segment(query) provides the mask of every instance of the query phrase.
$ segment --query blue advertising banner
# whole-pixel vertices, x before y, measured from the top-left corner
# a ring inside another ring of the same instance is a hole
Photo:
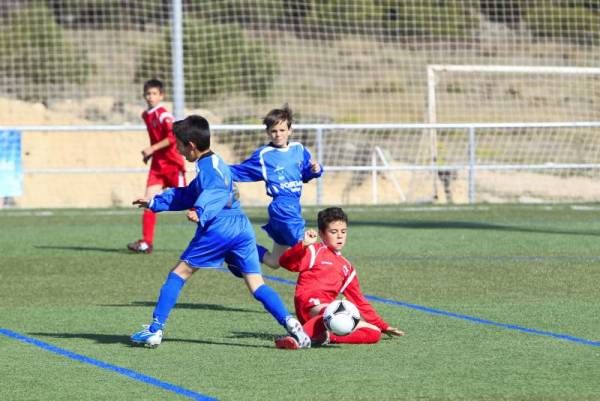
[[[0,130],[0,197],[14,197],[22,195],[23,183],[23,175],[21,153],[21,132],[13,130]]]

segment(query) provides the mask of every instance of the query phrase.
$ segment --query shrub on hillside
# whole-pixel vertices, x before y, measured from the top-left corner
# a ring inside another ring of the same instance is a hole
[[[91,29],[144,29],[144,25],[148,23],[159,25],[167,25],[170,21],[170,13],[172,0],[130,0],[126,1],[120,0],[46,0],[57,20],[62,25],[70,28]]]
[[[505,23],[511,26],[515,26],[521,21],[522,15],[522,10],[525,5],[523,0],[480,0],[480,9],[482,14],[492,22]]]
[[[55,21],[52,14],[47,7],[40,2],[35,2],[27,7],[15,9],[6,19],[0,30],[0,78],[6,91],[15,95],[20,99],[45,102],[49,92],[55,92],[68,86],[85,84],[94,68],[90,62],[85,51],[78,48],[66,39],[62,29]]]
[[[478,28],[479,16],[472,11],[476,9],[465,2],[429,0],[374,0],[377,7],[377,19],[385,36],[392,37],[413,37],[417,39],[432,40],[453,40],[460,39],[470,36],[473,30]]]
[[[433,0],[366,0],[350,2],[341,0],[320,1],[316,0],[285,0],[287,14],[293,17],[295,26],[301,25],[301,29],[295,28],[304,36],[314,36],[319,38],[336,39],[345,34],[356,34],[392,38],[415,38],[429,40],[454,40],[469,36],[478,25],[478,17],[472,11],[477,9],[472,2],[453,2]]]
[[[199,107],[205,99],[215,99],[221,95],[235,93],[244,93],[256,98],[265,98],[279,70],[277,62],[263,45],[245,36],[243,31],[234,24],[214,24],[202,19],[185,19],[183,29],[184,65],[186,103],[193,107]],[[143,49],[135,70],[135,83],[140,83],[152,77],[157,77],[171,83],[171,29],[166,27],[162,39]]]
[[[288,21],[282,19],[283,11],[285,0],[221,0],[217,1],[197,0],[188,0],[190,4],[185,15],[191,15],[195,18],[202,18],[212,22],[224,24],[235,23],[245,28],[273,28],[280,24],[286,24]]]
[[[597,11],[587,6],[587,2],[580,1],[576,1],[570,4],[548,0],[536,0],[531,2],[526,9],[524,18],[527,28],[531,31],[533,35],[540,38],[561,39],[565,39],[579,44],[590,45],[596,45],[600,44],[600,16]]]

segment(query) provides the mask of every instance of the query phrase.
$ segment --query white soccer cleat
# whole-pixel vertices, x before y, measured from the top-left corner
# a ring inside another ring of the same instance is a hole
[[[149,348],[154,348],[158,347],[161,343],[163,335],[163,330],[158,330],[155,332],[149,332],[149,325],[144,325],[142,330],[135,333],[131,335],[130,339],[134,344],[143,345]]]
[[[286,321],[286,328],[289,334],[294,337],[297,341],[300,348],[311,348],[311,338],[307,335],[299,321],[293,317],[289,317]]]

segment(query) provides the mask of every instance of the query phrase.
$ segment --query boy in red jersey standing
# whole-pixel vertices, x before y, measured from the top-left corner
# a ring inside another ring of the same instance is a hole
[[[294,302],[297,317],[315,345],[323,345],[327,343],[368,344],[376,343],[380,340],[382,332],[392,336],[403,336],[404,332],[388,324],[375,310],[366,299],[361,290],[355,270],[350,262],[342,256],[341,251],[346,243],[348,219],[344,211],[337,207],[331,207],[318,212],[318,225],[321,242],[317,242],[317,232],[312,228],[305,232],[304,239],[283,253],[279,261],[282,267],[299,274],[295,290]],[[346,336],[339,336],[326,331],[323,321],[323,313],[326,306],[341,294],[345,295],[346,299],[355,304],[360,311],[361,319],[354,331]],[[299,349],[297,341],[290,336],[276,338],[276,347],[286,349]]]
[[[164,98],[164,86],[161,80],[151,79],[144,84],[143,91],[148,107],[141,115],[146,125],[150,141],[150,145],[141,151],[144,164],[151,160],[144,198],[149,199],[166,188],[185,186],[185,165],[183,157],[179,154],[176,148],[176,141],[173,131],[173,117],[161,103]],[[153,249],[153,242],[156,223],[156,214],[149,209],[145,209],[142,216],[142,239],[126,245],[130,251],[138,253],[151,253]]]

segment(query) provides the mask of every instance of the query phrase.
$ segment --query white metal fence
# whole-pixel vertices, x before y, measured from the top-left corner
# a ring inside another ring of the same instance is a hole
[[[600,200],[600,122],[579,122],[575,123],[480,124],[297,124],[293,138],[304,143],[324,166],[327,173],[317,183],[306,186],[303,202],[307,204],[386,204],[431,202],[446,203],[505,202],[591,202]],[[147,139],[142,125],[122,126],[25,126],[0,128],[18,130],[23,133],[23,151],[27,154],[42,138],[47,143],[41,164],[32,162],[41,158],[39,150],[30,161],[24,156],[25,192],[22,203],[16,200],[17,206],[28,207],[58,206],[69,207],[91,207],[120,206],[141,193],[147,169],[138,160],[138,151]],[[237,163],[249,156],[251,151],[265,141],[264,127],[257,125],[213,125],[213,146],[229,163]],[[48,203],[38,199],[44,194],[30,195],[42,183],[50,182],[59,199]],[[248,196],[247,204],[264,205],[269,201],[261,187],[256,187],[256,192]],[[74,201],[77,196],[92,190],[100,192],[93,199],[99,201]],[[61,199],[60,194],[73,186],[78,188],[70,199]],[[95,145],[86,145],[92,138],[107,145],[99,151]],[[133,184],[126,190],[120,175],[127,175]],[[101,201],[107,191],[112,193],[109,201]],[[124,135],[140,144],[137,149]],[[27,137],[37,135],[29,146]],[[115,181],[103,183],[110,178]]]

